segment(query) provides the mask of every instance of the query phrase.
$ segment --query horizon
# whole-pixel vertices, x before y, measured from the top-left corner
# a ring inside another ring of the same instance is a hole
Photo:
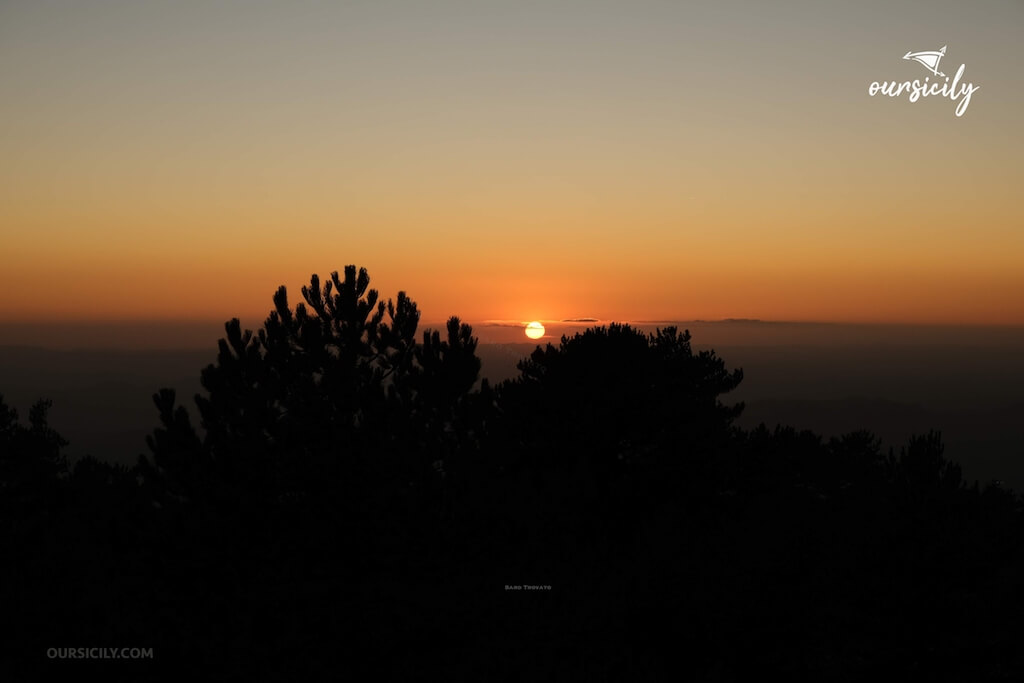
[[[671,327],[690,331],[696,347],[764,345],[814,346],[845,346],[861,344],[907,346],[1014,347],[1024,349],[1024,325],[992,324],[932,324],[754,320],[744,319],[703,320],[539,320],[546,328],[543,336],[533,341],[524,334],[527,322],[459,320],[471,326],[479,344],[558,344],[563,335],[571,336],[593,327],[606,327],[611,324],[624,324],[648,333]],[[164,320],[54,320],[37,322],[0,320],[0,348],[33,348],[73,351],[78,350],[159,351],[215,349],[217,340],[223,337],[226,320],[198,319]],[[418,335],[427,330],[444,330],[446,321],[420,321]],[[240,318],[243,329],[260,329],[265,316]]]

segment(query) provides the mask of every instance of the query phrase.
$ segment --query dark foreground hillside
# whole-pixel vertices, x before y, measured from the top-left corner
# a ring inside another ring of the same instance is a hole
[[[780,677],[789,680],[1019,680],[1024,674],[1020,618],[1024,604],[1021,500],[1003,487],[968,485],[936,433],[921,434],[893,453],[864,431],[830,439],[790,428],[736,427],[744,406],[730,399],[745,377],[712,352],[694,350],[688,334],[671,328],[648,335],[621,324],[594,329],[532,353],[509,382],[477,384],[480,362],[472,331],[453,317],[444,331],[419,333],[417,306],[404,295],[381,303],[363,271],[350,268],[323,285],[315,278],[293,310],[282,288],[264,328],[251,333],[230,322],[191,414],[171,390],[156,393],[149,455],[131,468],[84,458],[68,468],[61,436],[49,427],[44,404],[22,418],[0,407],[0,527],[8,557],[0,573],[0,597],[12,628],[2,647],[2,672],[12,681],[101,670],[109,680],[179,680],[184,673],[219,680],[291,680],[308,675],[359,680],[743,680]],[[50,648],[152,647],[153,659],[130,661],[50,659]]]

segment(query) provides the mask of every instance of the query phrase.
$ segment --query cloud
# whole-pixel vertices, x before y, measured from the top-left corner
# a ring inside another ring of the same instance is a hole
[[[480,326],[485,327],[505,327],[520,328],[524,327],[526,323],[518,321],[487,320],[486,320],[479,323]]]

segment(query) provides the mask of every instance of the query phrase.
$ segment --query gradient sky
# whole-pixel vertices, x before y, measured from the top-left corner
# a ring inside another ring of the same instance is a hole
[[[1024,2],[642,2],[187,2],[2,2],[0,18],[0,321],[224,318],[266,315],[274,288],[286,283],[294,301],[311,273],[364,265],[384,297],[408,291],[431,321],[457,314],[468,320],[753,318],[791,320],[1024,324],[1024,135]],[[950,76],[964,62],[966,80],[981,86],[960,119],[949,99],[869,97],[872,81],[921,79],[930,74],[903,54],[949,46],[941,67]]]

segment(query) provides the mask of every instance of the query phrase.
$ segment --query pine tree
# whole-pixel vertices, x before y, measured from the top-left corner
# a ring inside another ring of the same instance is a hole
[[[174,391],[165,389],[154,396],[162,424],[148,440],[154,459],[149,474],[182,495],[193,496],[213,490],[268,500],[316,491],[326,493],[368,478],[412,481],[436,478],[441,462],[456,450],[451,440],[467,436],[459,417],[481,369],[471,328],[453,317],[447,323],[447,339],[428,329],[415,341],[421,313],[404,291],[385,303],[369,285],[368,271],[347,265],[342,279],[336,271],[323,285],[316,274],[302,290],[303,300],[291,310],[284,285],[273,296],[274,308],[259,331],[243,330],[238,318],[227,322],[216,362],[203,369],[201,379],[205,394],[194,397],[204,436],[200,438],[184,407],[176,405]]]

